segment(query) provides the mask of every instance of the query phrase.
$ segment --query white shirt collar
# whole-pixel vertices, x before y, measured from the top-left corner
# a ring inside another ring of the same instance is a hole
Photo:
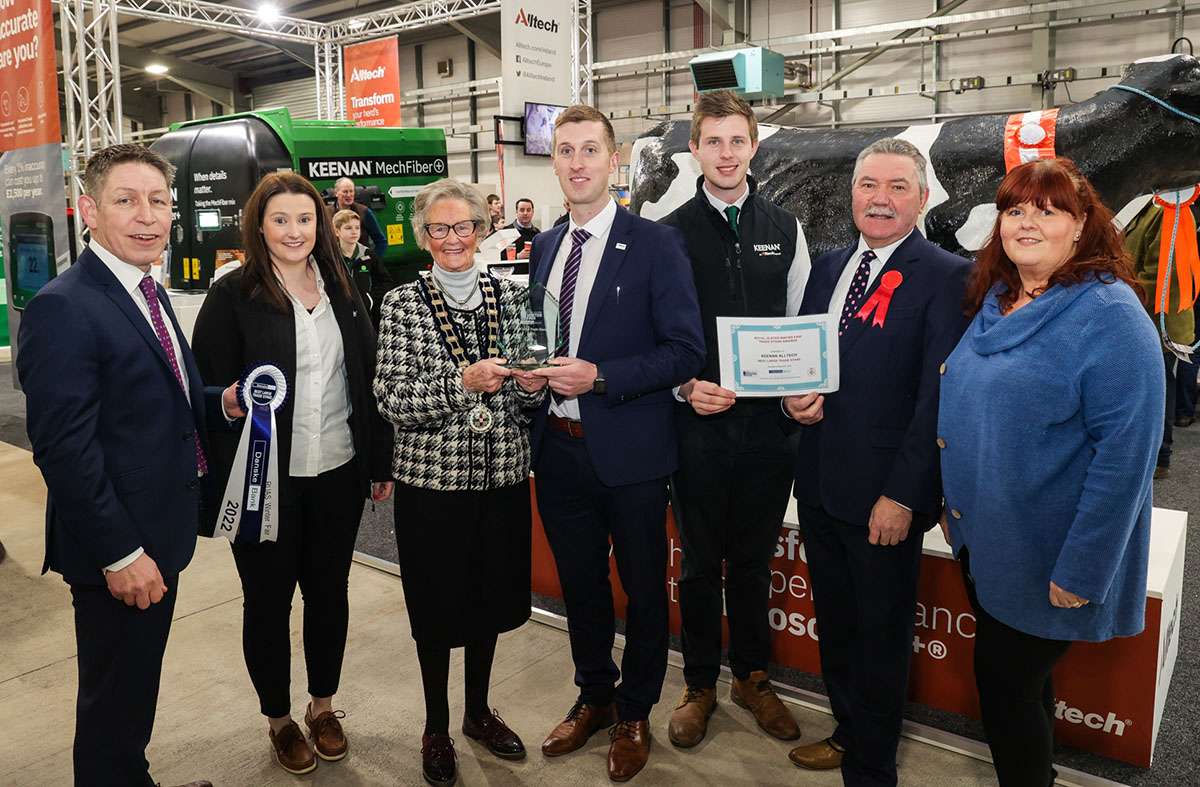
[[[89,242],[88,246],[113,274],[124,289],[132,296],[134,291],[138,291],[141,280],[148,274],[143,272],[140,268],[122,261],[93,238]]]
[[[568,233],[580,228],[584,229],[589,232],[591,237],[607,234],[611,227],[616,215],[616,202],[610,198],[606,206],[595,216],[582,226],[578,225],[572,217],[569,221]]]
[[[884,247],[872,249],[881,266],[886,265],[890,258],[897,248],[909,238],[916,227],[900,239],[889,245]],[[858,246],[852,259],[858,260],[864,252],[870,249],[864,237],[860,234]]]
[[[705,180],[702,187],[705,195],[712,206],[719,212],[724,214],[726,208],[730,206],[735,206],[740,210],[750,195],[749,183],[745,183],[745,190],[741,196],[733,202],[726,202],[717,197],[710,191],[708,181]]]

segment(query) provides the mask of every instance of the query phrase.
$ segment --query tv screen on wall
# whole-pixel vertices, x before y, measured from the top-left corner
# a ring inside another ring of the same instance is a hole
[[[557,117],[567,107],[557,105],[529,102],[525,102],[523,123],[524,145],[524,151],[525,155],[550,156],[552,152],[554,123]]]

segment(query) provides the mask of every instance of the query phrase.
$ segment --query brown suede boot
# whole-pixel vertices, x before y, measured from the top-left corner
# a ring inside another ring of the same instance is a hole
[[[763,670],[753,671],[746,680],[734,678],[731,687],[730,698],[732,702],[752,712],[759,727],[770,735],[781,740],[794,740],[802,735],[797,723],[771,687],[767,672]]]
[[[670,719],[668,729],[669,739],[674,746],[681,748],[690,748],[701,742],[706,735],[708,722],[716,707],[717,701],[715,688],[695,689],[686,686],[680,700]]]

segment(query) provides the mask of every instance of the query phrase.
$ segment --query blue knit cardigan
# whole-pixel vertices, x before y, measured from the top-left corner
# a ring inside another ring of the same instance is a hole
[[[1021,309],[1002,317],[997,297],[1005,285],[995,286],[943,368],[938,430],[945,501],[955,555],[966,545],[980,603],[989,614],[1015,629],[1047,639],[1097,641],[1136,634],[1143,630],[1154,466],[1162,435],[1165,388],[1163,359],[1158,335],[1133,290],[1123,283],[1092,280],[1070,287],[1055,286]],[[1049,582],[1091,601],[1079,609],[1059,609],[1049,603]]]

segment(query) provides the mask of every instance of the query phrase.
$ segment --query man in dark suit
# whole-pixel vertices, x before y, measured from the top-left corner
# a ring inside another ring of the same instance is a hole
[[[533,372],[548,379],[552,395],[533,421],[532,440],[538,505],[563,588],[579,697],[573,708],[542,744],[544,755],[557,756],[579,749],[596,730],[613,725],[608,762],[610,779],[630,780],[647,762],[650,740],[647,718],[660,693],[665,674],[668,638],[665,517],[668,477],[678,466],[672,389],[698,373],[704,361],[704,338],[688,259],[678,230],[641,219],[618,207],[607,192],[607,180],[618,164],[615,140],[609,119],[592,107],[576,104],[556,118],[553,166],[571,206],[569,221],[536,237],[531,254],[531,281],[544,285],[559,303],[561,327],[550,340],[558,348],[551,367]],[[620,671],[612,659],[615,625],[608,559],[610,538],[623,588],[628,596],[625,648]]]
[[[48,491],[45,570],[60,572],[72,591],[78,654],[79,681],[73,767],[76,785],[153,785],[145,755],[154,720],[162,661],[181,573],[194,554],[201,488],[206,470],[205,405],[220,418],[221,389],[207,392],[164,292],[147,273],[161,257],[171,224],[170,165],[159,155],[137,145],[115,145],[96,153],[87,164],[79,210],[92,236],[88,247],[70,269],[47,284],[29,304],[21,320],[16,362],[27,405],[27,431]],[[235,412],[233,387],[224,392],[230,412]]]
[[[533,224],[534,212],[534,202],[525,196],[516,201],[516,219],[502,229],[517,229],[519,234],[512,244],[515,250],[515,259],[528,259],[530,255],[531,244],[534,237],[542,231]],[[501,260],[506,259],[506,249],[502,249],[500,253]]]
[[[819,624],[822,671],[838,727],[829,739],[795,748],[789,756],[796,765],[812,769],[841,768],[846,785],[896,785],[896,758],[912,647],[918,570],[923,536],[941,512],[937,431],[939,370],[967,325],[962,306],[970,263],[927,242],[915,226],[928,198],[925,157],[909,142],[889,138],[875,142],[859,154],[852,181],[852,209],[860,237],[855,244],[815,259],[800,312],[839,314],[840,385],[836,393],[785,398],[784,409],[803,426],[796,468],[795,494]]]

